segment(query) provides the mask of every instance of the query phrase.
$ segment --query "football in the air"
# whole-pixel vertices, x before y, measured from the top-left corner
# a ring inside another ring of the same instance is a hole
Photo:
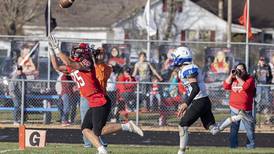
[[[72,5],[75,0],[59,0],[59,6],[62,8],[69,8],[71,5],[72,7]]]

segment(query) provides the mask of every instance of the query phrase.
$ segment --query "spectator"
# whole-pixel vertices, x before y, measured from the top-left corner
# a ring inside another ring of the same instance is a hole
[[[117,87],[118,95],[118,99],[117,112],[115,113],[115,117],[117,121],[121,120],[119,118],[120,113],[119,112],[123,110],[126,110],[126,106],[127,106],[132,110],[134,110],[136,106],[135,101],[136,103],[136,96],[135,92],[136,84],[132,83],[126,83],[129,82],[134,82],[136,81],[134,77],[130,75],[132,71],[131,70],[129,67],[124,67],[123,69],[123,73],[119,75],[117,81],[123,83],[118,83],[116,87]]]
[[[238,132],[240,124],[240,120],[234,121],[233,120],[238,114],[242,110],[244,111],[246,116],[251,118],[248,119],[246,118],[241,119],[245,127],[248,141],[246,147],[249,148],[255,148],[255,137],[254,133],[255,129],[255,121],[253,117],[252,119],[252,110],[253,100],[255,88],[255,83],[253,77],[248,74],[244,63],[239,63],[233,72],[232,70],[230,74],[224,82],[223,85],[225,90],[230,90],[230,97],[229,104],[231,112],[232,117],[224,122],[223,123],[220,127],[225,127],[225,124],[227,127],[230,123],[231,124],[230,141],[230,147],[233,148],[237,148],[238,146]]]
[[[271,84],[272,78],[273,78],[270,66],[265,62],[265,57],[261,56],[259,59],[259,61],[254,71],[256,81],[259,86],[257,86],[256,94],[257,108],[259,112],[263,112],[265,114],[266,118],[266,119],[265,123],[268,124],[270,123],[270,118],[268,118],[271,110],[272,103],[272,99],[270,93],[270,88],[268,84]]]
[[[70,117],[69,122],[70,124],[74,124],[76,116],[77,110],[77,106],[80,102],[80,95],[78,87],[74,84],[73,88],[72,86],[73,92],[71,96],[72,100],[71,102],[72,104],[71,103],[70,113]]]
[[[134,69],[132,76],[136,77],[138,72],[138,75],[139,73],[138,80],[141,82],[150,82],[151,80],[151,76],[150,72],[151,72],[161,81],[163,80],[161,76],[157,73],[156,69],[149,63],[151,62],[146,61],[146,53],[144,52],[140,52],[139,55],[139,61],[135,64]],[[140,90],[142,93],[142,99],[140,99],[144,102],[145,110],[148,111],[149,109],[149,94],[150,88],[149,90],[150,85],[148,84],[141,84]]]
[[[172,59],[171,53],[176,49],[173,48],[171,49],[169,49],[166,55],[162,55],[161,59],[163,60],[161,68],[161,75],[164,81],[168,81],[172,72],[173,67],[172,69],[171,65],[172,61],[171,59]]]
[[[61,79],[63,75],[63,74],[62,72],[58,72],[59,76],[57,79],[57,81],[55,85],[55,90],[57,94],[61,96],[62,89],[62,85],[60,84],[62,84]],[[59,120],[58,118],[57,122],[62,122],[63,114],[63,103],[61,98],[60,100],[53,102],[56,104],[60,114],[59,116]]]
[[[172,114],[176,111],[177,107],[182,100],[181,95],[179,95],[179,89],[180,87],[180,92],[182,92],[182,87],[183,89],[182,82],[181,85],[178,85],[179,82],[178,71],[177,69],[174,69],[172,72],[168,82],[171,84],[166,87],[165,86],[163,93],[163,97],[162,102],[160,106],[160,110],[159,125],[162,126],[167,125],[167,116]],[[186,93],[180,93],[184,95]]]
[[[159,81],[157,77],[155,76],[153,76],[152,81],[152,88],[150,94],[150,107],[152,107],[152,110],[156,111],[156,108],[154,104],[154,101],[156,98],[157,102],[157,108],[159,108],[161,104],[161,98],[160,91],[159,87],[160,88],[158,83]]]
[[[270,82],[274,83],[274,77],[273,79],[274,73],[274,56],[273,54],[269,63],[270,69],[271,67],[272,81]],[[272,87],[271,88],[272,90]]]
[[[117,74],[113,71],[110,76],[107,82],[107,88],[106,86],[107,94],[109,97],[112,103],[112,109],[110,115],[110,117],[108,117],[112,120],[110,121],[114,121],[116,120],[112,119],[114,116],[115,109],[117,101],[116,103],[116,94],[117,96],[116,90],[116,86]]]
[[[29,53],[30,49],[30,46],[26,44],[25,43],[22,47],[22,49],[20,53],[20,56],[18,58],[18,65],[22,66],[22,70],[25,75],[29,78],[34,78],[34,75],[37,75],[38,73],[34,64],[31,58],[30,57]]]
[[[175,69],[172,73],[170,78],[169,81],[171,84],[169,87],[169,93],[171,97],[176,97],[178,94],[178,81],[179,83],[178,74],[178,70]]]
[[[73,120],[74,122],[75,114],[76,113],[72,113],[75,109],[77,104],[77,100],[76,102],[73,102],[74,90],[74,83],[72,83],[72,79],[70,75],[68,74],[63,74],[61,78],[61,86],[62,88],[61,93],[61,97],[63,104],[63,111],[62,122],[62,126],[68,126],[70,125],[69,120],[69,115],[71,115],[72,122]]]
[[[274,84],[274,77],[273,79],[274,73],[274,56],[273,54],[269,63],[271,69],[272,75],[272,82],[270,83]],[[268,117],[265,118],[269,120],[265,121],[269,124],[273,123],[273,118],[272,114],[273,110],[273,106],[274,104],[272,104],[272,107],[270,108],[270,112],[268,113],[270,113]],[[271,97],[272,98],[273,98],[274,94],[274,87],[272,84],[271,89],[271,94],[272,92]],[[273,103],[273,101],[272,99],[272,103]]]
[[[26,93],[26,88],[24,89],[22,89],[22,82],[18,81],[14,81],[16,79],[26,79],[26,75],[23,73],[21,65],[20,67],[19,65],[15,73],[13,74],[12,78],[13,82],[12,80],[9,85],[9,92],[11,97],[14,104],[14,108],[13,115],[14,125],[19,125],[21,118],[21,108],[20,108],[22,101],[22,91],[24,90]],[[24,114],[24,122],[27,118],[25,112]]]

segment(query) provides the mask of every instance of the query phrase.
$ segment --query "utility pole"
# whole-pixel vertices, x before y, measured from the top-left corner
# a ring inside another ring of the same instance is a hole
[[[231,46],[231,33],[232,29],[231,31],[232,27],[231,29],[232,23],[232,0],[228,0],[227,16],[227,47],[230,48]]]
[[[51,32],[50,30],[51,28],[51,23],[50,25],[51,21],[50,23],[51,19],[51,0],[48,0],[48,5],[47,3],[48,7],[48,14],[47,18],[48,17],[47,21],[48,27],[47,31],[48,35],[49,36]],[[51,66],[50,55],[48,51],[48,73],[47,71],[48,75],[48,79],[47,88],[50,88],[50,84],[49,79],[50,81]],[[48,42],[48,50],[51,50],[49,44]]]
[[[224,16],[223,17],[223,12],[224,0],[218,0],[218,15],[222,20]]]
[[[250,21],[249,23],[250,19],[250,0],[248,0],[246,1],[247,5],[246,3],[247,7],[247,15],[246,22],[247,24],[245,28],[246,28],[246,44],[245,42],[246,46],[245,61],[245,63],[248,71],[249,69],[249,33]]]

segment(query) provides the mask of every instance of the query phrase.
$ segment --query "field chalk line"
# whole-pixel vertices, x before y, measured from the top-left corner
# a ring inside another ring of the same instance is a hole
[[[0,153],[5,153],[13,151],[19,151],[21,149],[7,149],[9,150],[4,150],[0,151]]]

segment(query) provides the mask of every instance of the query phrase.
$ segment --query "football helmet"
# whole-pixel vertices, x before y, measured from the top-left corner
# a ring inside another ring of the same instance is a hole
[[[85,43],[80,43],[80,44],[73,46],[72,50],[71,51],[71,59],[78,62],[82,60],[80,59],[89,58],[90,58],[91,48],[90,50],[89,44]]]
[[[177,67],[182,65],[185,64],[191,64],[192,62],[192,53],[190,49],[186,47],[178,47],[176,50],[171,53],[172,60],[172,64],[173,66],[177,66]]]

